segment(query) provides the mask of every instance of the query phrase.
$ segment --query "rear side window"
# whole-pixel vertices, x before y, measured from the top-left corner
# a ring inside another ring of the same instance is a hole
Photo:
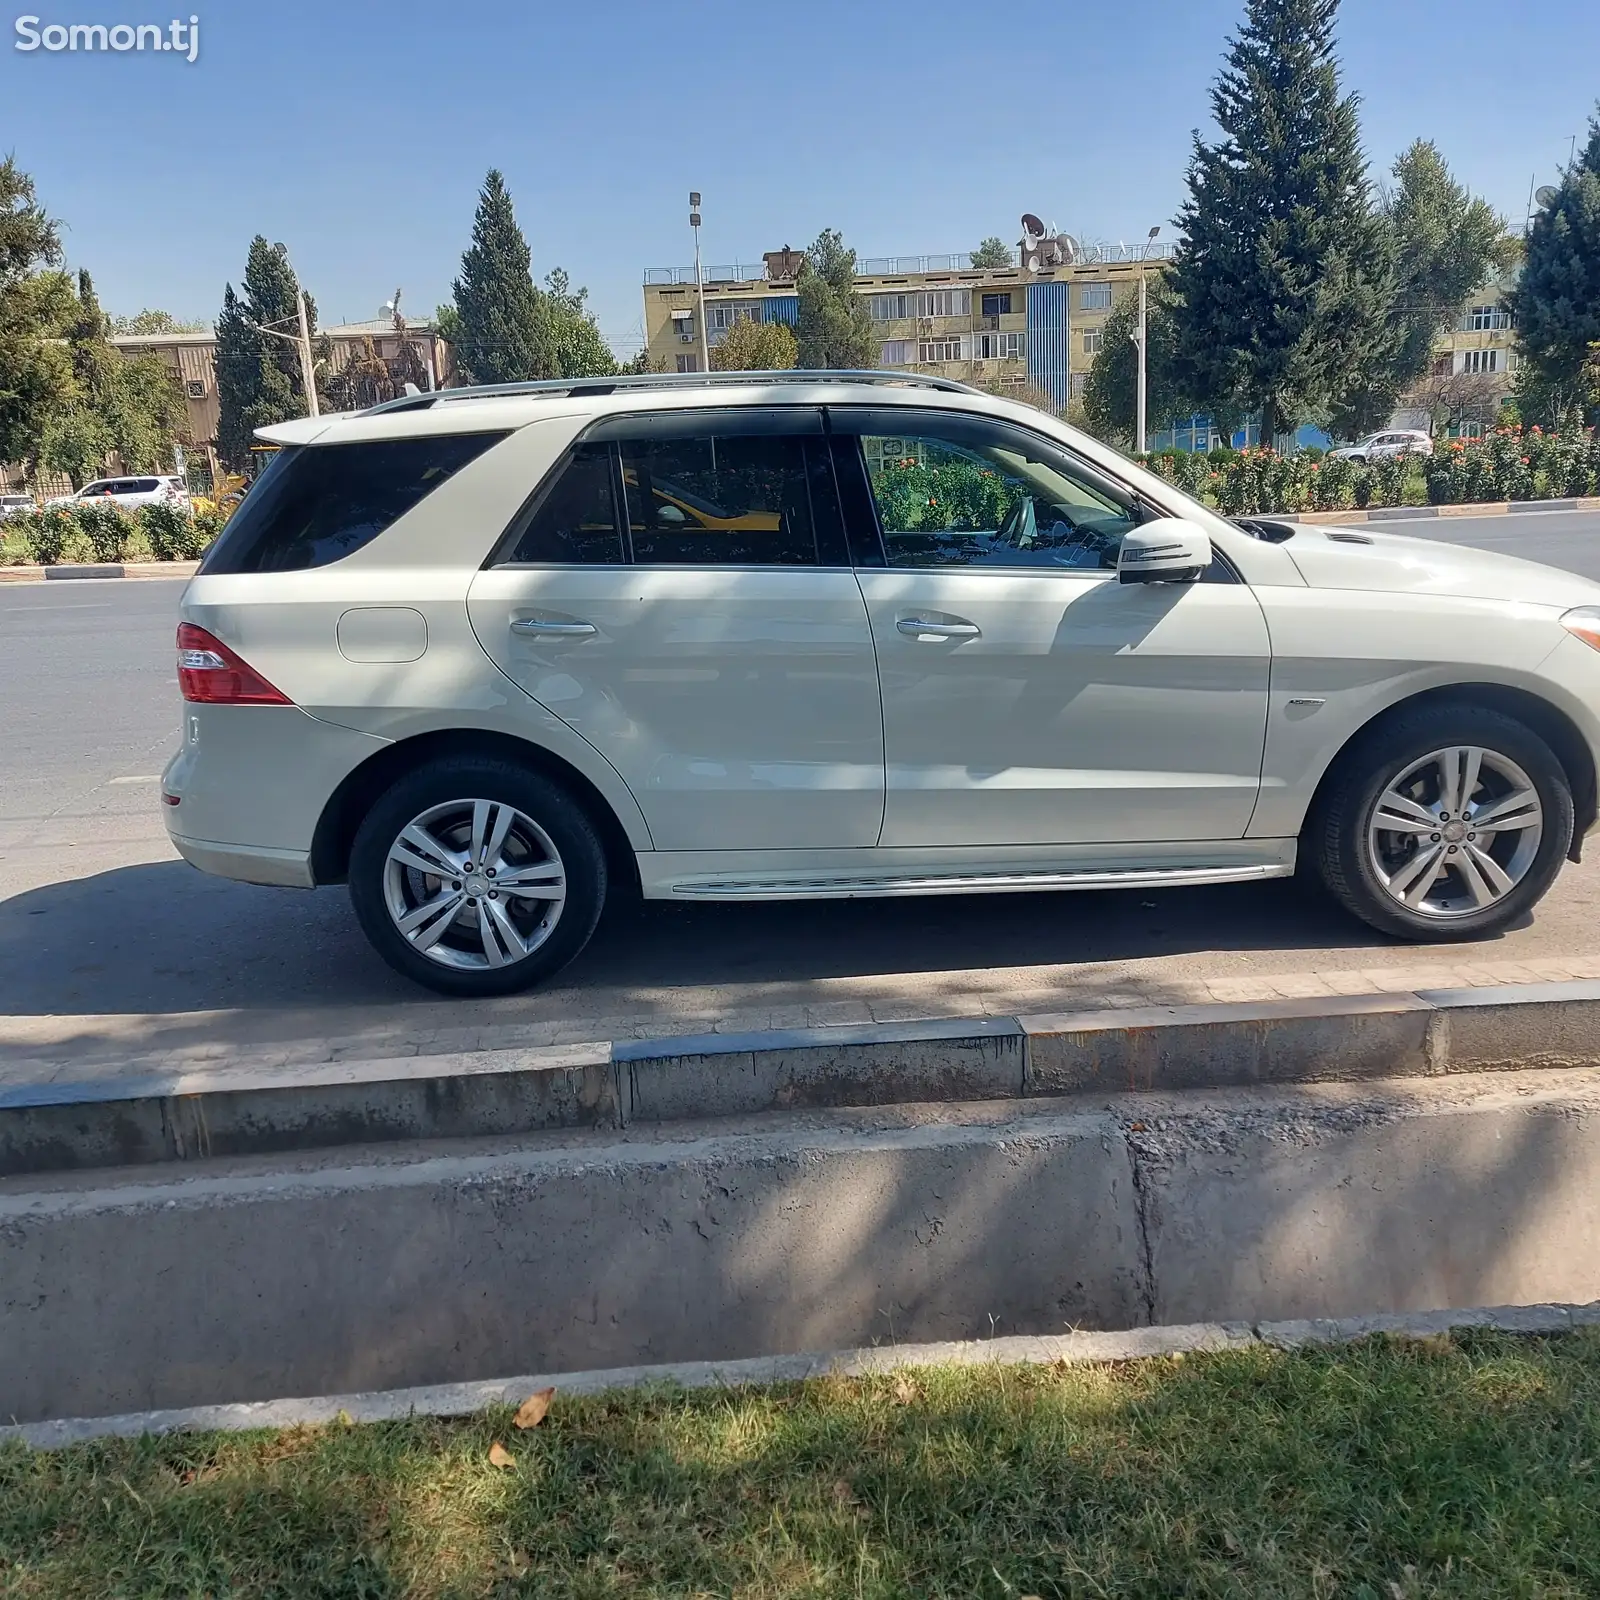
[[[159,488],[158,480],[154,478],[142,478],[138,479],[125,480],[118,485],[117,493],[153,493]]]
[[[305,570],[333,563],[364,547],[446,480],[505,436],[501,432],[432,436],[337,445],[287,447],[276,453],[230,520],[201,568],[208,573],[246,573]]]
[[[616,565],[625,561],[620,520],[616,512],[614,452],[609,444],[587,443],[576,446],[559,472],[522,516],[520,529],[513,528],[511,553],[503,559],[512,563]]]

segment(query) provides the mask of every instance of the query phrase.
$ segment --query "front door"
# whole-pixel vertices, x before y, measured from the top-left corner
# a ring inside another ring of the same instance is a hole
[[[859,571],[879,663],[887,772],[884,846],[999,846],[1237,839],[1244,835],[1260,788],[1270,656],[1265,618],[1249,588],[1220,566],[1200,584],[1122,585],[1114,570],[1122,535],[1142,514],[1130,493],[1043,436],[989,418],[945,412],[840,407],[829,410],[842,474],[865,475],[870,493],[847,490],[846,503],[879,526],[856,534],[881,543],[883,565]]]
[[[509,532],[500,558],[475,579],[468,601],[473,627],[486,652],[534,701],[569,724],[610,761],[633,792],[659,851],[871,846],[878,839],[883,809],[882,729],[872,637],[862,596],[848,561],[830,457],[816,409],[749,407],[665,412],[611,419],[588,430]]]

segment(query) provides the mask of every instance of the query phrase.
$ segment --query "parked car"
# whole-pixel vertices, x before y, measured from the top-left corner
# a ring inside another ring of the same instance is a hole
[[[33,495],[22,493],[0,494],[0,520],[31,512],[35,506]]]
[[[508,993],[551,975],[581,951],[619,883],[655,899],[740,901],[1248,883],[1292,875],[1299,864],[1373,928],[1415,941],[1481,938],[1526,917],[1595,824],[1600,738],[1600,583],[1506,557],[1355,529],[1266,520],[1238,527],[1093,439],[1030,408],[929,376],[733,373],[455,389],[261,430],[281,446],[185,590],[177,642],[186,736],[163,776],[164,814],[177,850],[200,868],[243,881],[308,887],[346,882],[366,936],[397,971],[447,994]]]
[[[1369,463],[1386,458],[1409,455],[1432,456],[1434,443],[1428,433],[1418,430],[1388,430],[1372,434],[1353,445],[1334,449],[1327,453],[1332,457]]]
[[[190,509],[190,497],[185,481],[181,476],[144,475],[94,480],[72,495],[55,497],[45,503],[50,507],[109,503],[128,511],[148,504],[171,504]]]

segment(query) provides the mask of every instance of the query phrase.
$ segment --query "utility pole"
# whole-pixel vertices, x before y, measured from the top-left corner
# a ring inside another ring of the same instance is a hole
[[[708,333],[707,328],[703,278],[701,266],[699,237],[701,196],[699,192],[690,192],[690,222],[694,236],[695,272],[697,289],[702,371],[710,372]]]
[[[309,416],[316,419],[320,415],[314,369],[314,360],[311,346],[304,292],[297,284],[297,304],[300,360]]]

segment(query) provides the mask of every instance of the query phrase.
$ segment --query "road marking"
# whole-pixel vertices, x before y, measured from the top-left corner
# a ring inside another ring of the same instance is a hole
[[[115,777],[109,780],[110,784],[119,785],[146,784],[159,782],[161,774],[155,775],[140,775]]]
[[[65,603],[53,605],[52,610],[75,609],[111,609],[110,603]],[[38,608],[31,606],[9,606],[5,608],[8,612],[37,612]]]

